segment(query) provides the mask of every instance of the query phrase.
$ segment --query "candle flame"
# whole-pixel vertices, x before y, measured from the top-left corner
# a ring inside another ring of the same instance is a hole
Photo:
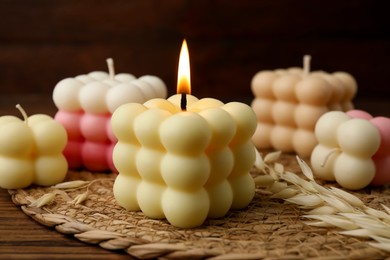
[[[184,38],[180,53],[178,71],[177,92],[179,94],[191,94],[190,72],[190,65],[189,54],[186,40]]]

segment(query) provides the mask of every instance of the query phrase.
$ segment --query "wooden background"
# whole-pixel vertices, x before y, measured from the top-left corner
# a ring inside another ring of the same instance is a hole
[[[250,81],[254,74],[261,70],[301,66],[303,54],[312,54],[312,69],[332,72],[341,70],[351,73],[357,80],[359,87],[357,101],[366,100],[382,101],[382,110],[390,111],[390,84],[388,80],[390,65],[390,27],[388,11],[385,7],[386,1],[364,0],[360,1],[320,0],[287,1],[283,0],[249,0],[245,1],[201,0],[194,1],[186,0],[147,0],[143,1],[125,0],[104,1],[100,0],[44,0],[24,1],[0,0],[0,93],[3,106],[11,102],[23,102],[23,96],[33,96],[49,100],[54,86],[61,79],[98,70],[106,70],[106,57],[114,58],[117,72],[127,72],[139,76],[150,74],[159,76],[166,82],[170,95],[175,93],[179,51],[183,38],[187,39],[190,51],[193,94],[201,98],[208,96],[227,101],[249,101],[253,98],[250,88]]]

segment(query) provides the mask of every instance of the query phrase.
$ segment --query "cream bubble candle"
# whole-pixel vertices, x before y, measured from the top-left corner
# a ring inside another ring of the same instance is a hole
[[[382,117],[372,118],[373,117],[364,111],[352,110],[345,113],[338,111],[333,111],[325,113],[318,121],[315,127],[315,134],[318,141],[318,145],[314,149],[311,155],[311,165],[316,176],[329,181],[335,181],[343,187],[349,189],[355,190],[363,188],[370,184],[379,185],[384,184],[390,181],[390,166],[389,162],[390,154],[390,119]]]
[[[1,166],[0,171],[0,188],[13,189],[24,188],[32,184],[47,186],[53,185],[63,181],[66,175],[68,168],[67,162],[62,152],[66,144],[67,138],[66,132],[63,126],[47,115],[39,114],[28,117],[24,110],[18,104],[17,108],[21,111],[24,118],[23,121],[14,116],[4,116],[0,117],[0,161]]]
[[[353,107],[352,101],[357,89],[356,82],[352,76],[344,72],[336,72],[331,74],[321,71],[316,71],[310,72],[310,56],[306,55],[304,58],[304,65],[303,69],[299,68],[279,69],[272,71],[268,70],[258,72],[253,78],[251,84],[251,88],[255,98],[251,105],[256,114],[257,120],[257,129],[252,139],[255,145],[259,148],[267,149],[271,148],[285,152],[294,152],[303,157],[308,157],[317,143],[314,133],[315,124],[319,117],[328,111],[334,110],[347,111]]]
[[[114,113],[111,121],[113,132],[118,140],[113,152],[113,161],[119,172],[114,184],[113,189],[117,203],[128,210],[135,211],[141,210],[148,217],[158,219],[166,218],[172,225],[183,228],[199,227],[207,218],[223,217],[230,209],[241,209],[246,207],[253,198],[255,190],[254,182],[249,172],[255,160],[255,148],[251,141],[251,137],[256,127],[256,118],[251,108],[243,103],[233,102],[225,104],[216,99],[209,98],[199,99],[190,94],[189,59],[186,42],[184,41],[180,57],[178,83],[178,94],[166,99],[151,99],[143,104],[129,103],[120,106]]]
[[[152,98],[165,98],[167,94],[166,86],[162,80],[156,76],[146,75],[137,79],[131,74],[125,73],[115,74],[113,60],[107,59],[109,73],[99,71],[95,71],[85,75],[80,75],[73,78],[67,78],[60,81],[55,87],[53,93],[53,99],[55,104],[59,110],[54,118],[61,123],[67,131],[69,139],[66,147],[64,153],[69,163],[70,168],[77,168],[84,167],[89,170],[96,171],[116,170],[112,162],[112,150],[116,140],[111,131],[110,122],[111,114],[122,104],[129,102],[143,103]]]

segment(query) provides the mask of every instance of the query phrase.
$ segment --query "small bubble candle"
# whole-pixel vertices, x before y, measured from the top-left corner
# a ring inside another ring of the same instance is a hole
[[[330,181],[335,181],[344,188],[355,190],[363,188],[370,184],[377,185],[385,184],[390,181],[390,118],[378,117],[374,118],[366,112],[357,110],[351,110],[346,113],[339,111],[333,111],[325,113],[318,121],[315,127],[315,134],[318,141],[318,145],[314,149],[311,155],[311,164],[315,175],[320,178]]]
[[[67,161],[62,153],[67,141],[67,136],[64,127],[47,115],[41,114],[33,115],[29,117],[19,104],[17,108],[21,111],[24,121],[14,116],[0,116],[0,188],[11,189],[25,188],[32,184],[47,186],[53,185],[63,181],[66,175],[68,168]]]

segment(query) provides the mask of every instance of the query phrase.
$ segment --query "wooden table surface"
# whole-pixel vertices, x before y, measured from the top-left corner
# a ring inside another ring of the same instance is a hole
[[[7,190],[0,189],[0,259],[132,259],[127,253],[109,251],[96,246],[83,243],[71,236],[63,235],[55,230],[41,225],[24,214],[20,208],[13,203]],[[54,115],[56,109],[52,103],[50,97],[32,96],[27,97],[0,97],[0,115],[4,115],[8,114],[19,115],[14,106],[17,103],[21,103],[29,114],[42,113]],[[376,115],[390,116],[390,102],[386,99],[382,100],[361,100],[354,103],[357,107],[363,109]]]

